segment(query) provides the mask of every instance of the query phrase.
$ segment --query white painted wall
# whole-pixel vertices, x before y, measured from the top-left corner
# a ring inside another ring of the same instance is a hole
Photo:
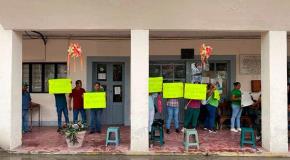
[[[239,72],[239,54],[260,54],[260,40],[256,39],[228,39],[224,40],[150,40],[150,55],[180,55],[180,48],[196,48],[198,55],[198,50],[201,44],[204,43],[211,45],[213,47],[215,55],[237,55],[236,60],[236,80],[242,82],[242,90],[250,91],[250,80],[256,79],[260,79],[260,75],[241,75]],[[44,47],[41,40],[23,40],[23,61],[28,62],[38,61],[57,62],[66,62],[66,53],[68,42],[68,40],[48,40],[46,51],[46,60],[44,60]],[[81,45],[85,56],[130,56],[130,40],[80,40],[78,41]],[[32,100],[42,105],[41,118],[44,121],[56,121],[56,116],[54,104],[54,97],[47,94],[32,94]],[[70,76],[73,80],[81,79],[85,88],[91,88],[86,85],[86,76],[87,78],[86,68],[82,71],[72,72]],[[36,114],[34,118],[36,120],[37,116]],[[86,66],[86,60],[84,65]]]
[[[21,101],[22,85],[20,80],[22,73],[22,39],[21,35],[13,31],[9,30],[4,30],[0,24],[0,48],[1,52],[0,65],[0,83],[3,84],[1,88],[0,99],[0,110],[1,108],[0,117],[0,129],[1,133],[0,140],[0,147],[4,149],[9,150],[13,149],[21,145],[22,131],[21,127],[22,127],[21,121],[22,114]]]

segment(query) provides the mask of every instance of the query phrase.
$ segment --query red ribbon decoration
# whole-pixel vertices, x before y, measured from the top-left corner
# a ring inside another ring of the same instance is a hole
[[[70,59],[73,58],[74,60],[74,73],[76,70],[76,58],[80,58],[81,70],[81,72],[83,68],[83,64],[82,51],[81,46],[77,43],[70,43],[69,48],[68,46],[67,62],[67,70],[69,74],[70,66]]]

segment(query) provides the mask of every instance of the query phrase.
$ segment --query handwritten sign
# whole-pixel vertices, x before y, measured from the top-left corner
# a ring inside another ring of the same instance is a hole
[[[215,90],[214,93],[214,99],[220,100],[220,94],[218,90]]]
[[[163,83],[163,97],[166,98],[182,98],[183,96],[183,83]]]
[[[49,80],[49,94],[56,94],[71,93],[72,91],[72,86],[71,79],[53,79]]]
[[[184,98],[189,99],[201,100],[205,100],[206,99],[207,85],[205,84],[194,84],[186,83],[185,85],[185,89]]]
[[[156,77],[152,78],[149,78],[149,93],[163,92],[162,91],[163,77]]]
[[[106,108],[106,93],[104,92],[94,92],[92,93],[84,93],[84,109],[101,108]]]

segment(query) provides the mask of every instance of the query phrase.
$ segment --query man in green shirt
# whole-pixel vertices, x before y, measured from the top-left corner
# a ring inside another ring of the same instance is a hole
[[[241,86],[242,85],[238,82],[235,82],[234,84],[234,88],[231,93],[231,98],[232,102],[231,106],[232,108],[231,125],[231,130],[232,132],[236,132],[241,131],[240,122],[240,118],[242,113],[241,102],[241,95],[242,95],[240,90]],[[236,127],[237,129],[234,128]]]

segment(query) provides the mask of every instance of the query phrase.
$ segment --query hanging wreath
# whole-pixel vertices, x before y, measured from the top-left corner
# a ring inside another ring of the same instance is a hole
[[[69,73],[70,67],[70,59],[73,58],[74,64],[73,62],[74,67],[73,65],[74,69],[74,73],[76,70],[76,59],[79,58],[80,58],[81,71],[83,66],[82,51],[81,46],[77,43],[70,43],[68,50],[67,59],[67,69]]]
[[[209,45],[202,44],[202,46],[200,48],[200,52],[201,60],[203,68],[207,68],[206,67],[208,64],[208,59],[211,55],[213,50],[212,47],[208,46]]]

